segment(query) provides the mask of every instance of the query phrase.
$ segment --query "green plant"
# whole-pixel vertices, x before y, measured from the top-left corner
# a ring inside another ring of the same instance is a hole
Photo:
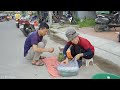
[[[63,53],[59,53],[58,57],[58,61],[61,62],[64,60],[64,56]]]
[[[84,21],[79,21],[78,23],[79,27],[88,27],[96,25],[95,24],[95,20],[91,18],[86,18],[84,19],[82,20]]]
[[[74,17],[74,18],[77,23],[81,20],[80,19],[79,17]]]

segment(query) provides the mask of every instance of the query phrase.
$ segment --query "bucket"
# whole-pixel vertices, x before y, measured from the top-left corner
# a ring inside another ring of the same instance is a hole
[[[91,78],[94,79],[120,79],[120,76],[114,74],[108,73],[99,73],[101,74],[96,74]]]

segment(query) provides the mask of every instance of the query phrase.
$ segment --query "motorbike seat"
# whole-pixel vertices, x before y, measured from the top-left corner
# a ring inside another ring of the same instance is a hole
[[[106,16],[102,15],[97,15],[97,17],[103,17],[104,18]]]

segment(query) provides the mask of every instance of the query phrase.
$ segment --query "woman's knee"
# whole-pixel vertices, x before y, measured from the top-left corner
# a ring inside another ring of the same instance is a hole
[[[73,57],[80,53],[81,53],[81,49],[80,46],[76,45],[72,45],[74,46],[71,46],[70,51],[71,49],[71,54]]]
[[[74,46],[71,46],[70,49],[72,51],[74,51]]]
[[[82,51],[80,46],[78,45],[75,46],[75,52],[78,54],[82,52],[80,51]]]
[[[74,57],[76,55],[75,51],[75,47],[73,46],[72,45],[70,49],[72,57]]]

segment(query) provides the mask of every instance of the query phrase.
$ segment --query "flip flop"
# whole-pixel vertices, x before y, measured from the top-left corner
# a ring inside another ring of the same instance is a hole
[[[39,66],[43,66],[44,64],[40,59],[35,65]]]
[[[45,59],[47,57],[43,56],[40,56],[39,60],[40,59]]]
[[[32,65],[36,65],[37,61],[32,61]]]

